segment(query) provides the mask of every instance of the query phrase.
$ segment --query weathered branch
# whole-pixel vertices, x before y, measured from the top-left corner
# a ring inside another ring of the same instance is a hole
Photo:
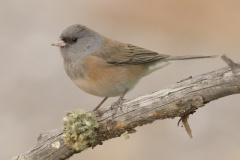
[[[97,131],[96,141],[92,147],[112,138],[121,136],[125,132],[131,133],[135,132],[136,127],[151,123],[158,119],[172,118],[185,116],[186,114],[190,113],[210,102],[219,98],[234,94],[240,93],[240,65],[233,62],[226,56],[222,56],[223,60],[230,66],[195,77],[184,80],[162,90],[147,94],[125,102],[122,107],[122,111],[119,109],[115,115],[115,110],[111,110],[109,106],[100,109],[99,111],[91,112],[96,118],[99,123],[99,127]],[[67,146],[62,139],[62,129],[58,129],[40,134],[37,145],[29,151],[14,159],[35,160],[63,160],[68,158],[79,151],[74,150]]]

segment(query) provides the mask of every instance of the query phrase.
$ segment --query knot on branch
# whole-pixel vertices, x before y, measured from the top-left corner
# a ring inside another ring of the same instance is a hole
[[[90,113],[80,109],[78,110],[72,111],[67,113],[67,116],[63,118],[64,124],[63,134],[62,137],[65,143],[71,148],[77,151],[81,151],[93,145],[95,141],[97,134],[97,130],[99,126],[99,125],[95,117]]]
[[[189,113],[196,110],[197,109],[205,105],[204,102],[203,97],[198,95],[198,96],[188,98],[181,100],[176,105],[180,108],[179,113],[185,115],[183,114]]]
[[[240,73],[240,64],[233,62],[230,58],[225,55],[224,54],[221,58],[226,62],[231,69],[234,74],[239,75]]]

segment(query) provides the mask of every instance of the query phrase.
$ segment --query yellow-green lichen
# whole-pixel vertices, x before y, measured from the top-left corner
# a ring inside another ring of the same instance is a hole
[[[126,131],[124,133],[123,132],[121,136],[125,138],[125,139],[129,139],[130,138],[129,133],[130,132]]]
[[[63,118],[64,126],[63,135],[62,137],[64,141],[67,145],[73,149],[78,150],[76,151],[81,151],[87,148],[92,145],[95,141],[96,135],[96,130],[98,129],[99,125],[94,116],[90,113],[84,111],[84,110],[78,109],[80,110],[76,110],[69,112],[66,114],[67,116]]]
[[[54,148],[59,149],[60,147],[60,141],[56,141],[54,142],[50,145]]]

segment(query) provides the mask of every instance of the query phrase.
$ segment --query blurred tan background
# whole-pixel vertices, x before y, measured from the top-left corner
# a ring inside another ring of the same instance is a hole
[[[52,47],[51,43],[57,40],[63,29],[70,25],[78,23],[83,24],[110,38],[136,45],[164,54],[181,55],[197,55],[226,54],[236,62],[240,62],[240,1],[234,0],[151,0],[134,0],[130,1],[124,0],[53,0],[49,1],[15,0],[1,1],[0,10],[0,57],[0,88],[0,159],[5,160],[22,153],[34,146],[40,131],[61,127],[63,117],[67,111],[77,108],[92,109],[98,104],[101,99],[87,94],[80,90],[69,80],[63,68],[63,62],[58,48]],[[175,159],[182,160],[206,160],[210,159],[227,160],[240,160],[240,100],[239,95],[234,95],[212,102],[189,118],[194,138],[190,140],[183,128],[177,126],[178,119],[157,121],[150,125],[137,128],[137,133],[130,135],[130,139],[126,140],[121,137],[106,142],[102,145],[73,156],[71,160],[83,159],[126,160],[136,159],[141,160],[171,160]],[[198,60],[175,63],[144,78],[125,98],[130,98],[165,87],[191,75],[194,76],[227,66],[221,59]],[[117,98],[111,98],[105,105],[113,102]]]

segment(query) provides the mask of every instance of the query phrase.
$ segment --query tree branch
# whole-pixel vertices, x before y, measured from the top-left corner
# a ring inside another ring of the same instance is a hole
[[[224,55],[222,59],[231,67],[227,67],[220,69],[195,77],[183,80],[162,90],[147,94],[125,102],[122,106],[122,112],[119,108],[117,113],[108,106],[104,108],[100,108],[99,111],[92,111],[91,113],[96,116],[99,126],[98,130],[96,131],[96,135],[95,143],[91,147],[102,144],[102,142],[120,136],[127,131],[129,133],[134,133],[136,127],[151,123],[158,119],[162,119],[179,117],[183,117],[210,102],[219,98],[234,94],[240,93],[240,65],[234,62]],[[73,154],[81,152],[72,149],[65,144],[62,138],[63,132],[63,128],[41,133],[38,139],[38,142],[35,147],[20,156],[13,158],[20,160],[63,160],[72,156]]]

